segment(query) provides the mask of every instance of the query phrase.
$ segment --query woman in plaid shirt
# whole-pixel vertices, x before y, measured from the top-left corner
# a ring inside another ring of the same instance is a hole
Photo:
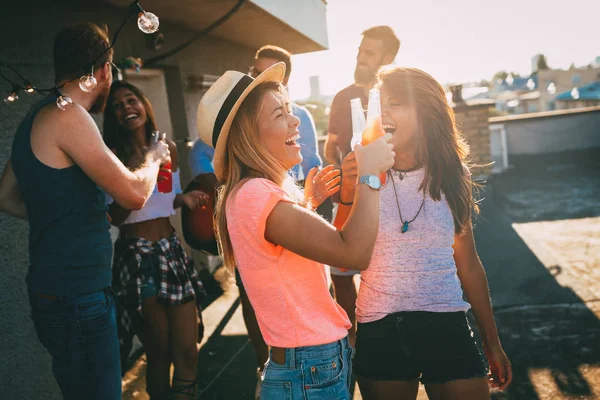
[[[191,209],[205,204],[209,196],[196,190],[182,194],[179,178],[177,148],[172,141],[164,139],[169,145],[171,155],[173,188],[170,193],[160,193],[157,188],[141,210],[127,210],[112,201],[109,211],[112,224],[120,227],[120,234],[115,246],[113,269],[113,288],[119,301],[118,315],[119,337],[122,348],[122,358],[126,359],[131,349],[132,336],[137,334],[143,342],[147,357],[147,391],[152,399],[167,398],[170,392],[177,399],[189,399],[194,395],[198,352],[197,344],[202,338],[200,303],[204,295],[204,290],[192,263],[185,254],[178,237],[168,218],[175,213],[174,208],[185,206]],[[119,81],[112,85],[104,115],[104,138],[107,145],[131,169],[139,168],[144,153],[151,142],[153,133],[157,133],[153,109],[147,97],[135,86]],[[170,367],[172,361],[175,367],[172,385],[170,381]]]

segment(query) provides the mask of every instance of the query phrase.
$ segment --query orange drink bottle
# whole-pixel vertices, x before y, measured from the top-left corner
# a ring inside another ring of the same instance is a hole
[[[381,115],[380,93],[378,89],[373,88],[369,92],[366,126],[362,135],[362,145],[367,145],[374,141],[385,134],[382,126]],[[386,172],[382,172],[379,177],[382,185],[386,184]]]

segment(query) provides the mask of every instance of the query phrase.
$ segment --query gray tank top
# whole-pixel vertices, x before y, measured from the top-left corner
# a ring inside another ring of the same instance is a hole
[[[388,182],[382,189],[380,195],[380,212],[379,229],[370,267],[361,273],[361,282],[357,303],[357,320],[362,323],[376,321],[391,313],[402,311],[419,311],[442,312],[467,311],[470,306],[464,299],[453,256],[453,247],[455,230],[452,213],[444,196],[437,202],[427,196],[421,211],[405,233],[401,233],[402,223],[400,219],[392,183],[388,178]],[[423,200],[423,193],[418,190],[424,176],[424,169],[408,173],[402,180],[397,174],[392,174],[403,219],[411,221],[416,214]]]

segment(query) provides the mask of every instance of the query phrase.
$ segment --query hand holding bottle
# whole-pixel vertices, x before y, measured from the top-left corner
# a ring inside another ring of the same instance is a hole
[[[149,147],[147,153],[152,157],[152,161],[158,161],[162,165],[169,164],[171,161],[170,153],[168,144],[161,140],[159,140],[153,144]]]
[[[392,138],[392,134],[388,133],[384,133],[384,135],[365,146],[358,144],[356,145],[355,152],[357,163],[358,176],[384,174],[394,165],[395,152],[393,151]]]

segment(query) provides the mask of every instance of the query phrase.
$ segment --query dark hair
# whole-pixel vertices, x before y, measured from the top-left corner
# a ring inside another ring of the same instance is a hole
[[[289,78],[292,70],[291,57],[291,53],[284,49],[280,47],[272,45],[267,45],[262,47],[256,52],[255,59],[262,58],[272,58],[285,63],[286,68],[285,75],[285,79]]]
[[[420,131],[417,137],[417,161],[425,168],[425,176],[419,189],[438,202],[445,196],[453,215],[456,233],[462,233],[468,226],[473,210],[477,212],[478,208],[473,195],[474,185],[471,180],[468,164],[469,147],[456,127],[454,111],[449,105],[443,87],[429,74],[414,68],[402,68],[389,65],[381,68],[378,73],[378,88],[383,86],[402,104],[416,110]]]
[[[122,81],[115,81],[112,85],[109,94],[106,107],[104,112],[103,127],[103,138],[106,146],[112,150],[116,150],[117,157],[126,164],[131,156],[130,133],[122,127],[117,119],[114,109],[114,96],[117,91],[121,89],[129,89],[142,103],[145,109],[147,117],[146,126],[146,141],[150,139],[152,133],[157,130],[155,115],[151,104],[149,100],[139,88],[129,83]]]
[[[80,23],[66,28],[60,31],[55,37],[53,51],[55,74],[55,82],[59,82],[75,78],[79,75],[91,72],[90,68],[93,62],[102,54],[94,66],[95,70],[101,68],[104,64],[112,59],[113,49],[107,50],[110,46],[110,41],[108,37],[108,31],[106,26],[101,27],[92,23]]]
[[[363,37],[381,40],[383,43],[383,48],[384,54],[388,54],[393,56],[395,58],[399,50],[400,46],[400,39],[396,35],[392,28],[386,25],[382,25],[369,28],[362,32]]]

